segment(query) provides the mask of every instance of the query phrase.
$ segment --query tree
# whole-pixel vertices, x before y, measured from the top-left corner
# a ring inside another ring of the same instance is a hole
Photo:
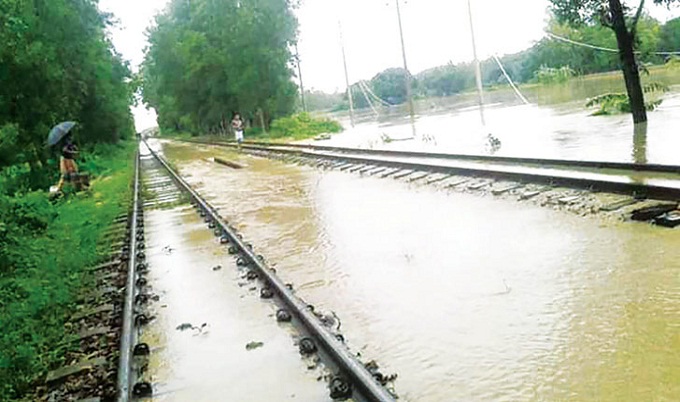
[[[643,14],[645,0],[640,0],[635,12],[631,14],[632,8],[620,0],[549,0],[552,4],[552,10],[558,20],[576,26],[600,24],[613,30],[615,34],[619,51],[619,55],[634,123],[642,123],[647,121],[643,92],[634,49],[637,39],[638,22]],[[652,0],[657,4],[664,4],[669,6],[677,0]]]
[[[77,140],[82,144],[102,142],[115,142],[119,139],[131,135],[133,127],[130,109],[133,89],[129,84],[130,74],[128,67],[114,49],[106,34],[106,28],[111,24],[109,15],[99,13],[96,0],[2,0],[0,4],[0,103],[0,168],[14,164],[29,164],[33,172],[38,172],[44,166],[48,156],[44,145],[49,129],[62,120],[74,120],[80,123],[76,129]]]
[[[680,18],[675,18],[675,19],[668,21],[661,29],[659,41],[658,46],[658,51],[665,52],[675,52],[680,51]]]
[[[165,129],[186,130],[194,133],[223,131],[227,127],[231,112],[240,111],[246,118],[259,122],[260,112],[267,123],[276,117],[290,114],[294,109],[297,98],[297,87],[292,81],[292,57],[290,49],[297,39],[297,21],[292,10],[293,2],[286,0],[173,0],[166,12],[156,17],[156,24],[148,33],[150,45],[143,66],[143,97],[145,102],[157,110],[161,127]]]

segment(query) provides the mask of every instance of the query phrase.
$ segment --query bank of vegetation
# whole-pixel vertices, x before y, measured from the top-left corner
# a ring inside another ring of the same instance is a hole
[[[132,159],[132,143],[120,141],[135,136],[130,110],[135,82],[126,64],[115,51],[106,34],[112,16],[99,13],[96,0],[2,0],[0,4],[0,156],[0,329],[0,401],[20,398],[34,387],[49,369],[56,368],[72,345],[65,341],[65,323],[82,289],[89,283],[84,268],[98,260],[97,242],[106,226],[123,210]],[[46,147],[47,134],[52,126],[64,120],[78,121],[73,137],[83,151],[80,167],[93,175],[92,192],[66,195],[58,201],[50,202],[46,190],[58,180],[58,153]]]
[[[574,77],[590,74],[621,70],[620,54],[570,44],[547,35],[530,48],[515,54],[500,57],[501,62],[512,79],[517,83],[550,85],[566,83]],[[637,25],[635,48],[639,52],[637,60],[644,72],[644,66],[667,64],[669,68],[678,64],[678,57],[659,55],[654,52],[680,52],[680,18],[670,20],[664,24],[642,13]],[[420,98],[450,96],[475,89],[475,72],[473,63],[451,63],[420,72],[412,77],[415,97]],[[617,40],[612,30],[595,21],[574,25],[560,22],[554,17],[546,26],[546,31],[567,39],[603,48],[617,49]],[[401,68],[390,68],[379,73],[364,83],[373,94],[390,104],[397,105],[406,102],[406,72]],[[312,110],[345,110],[349,108],[347,96],[343,94],[328,94],[309,90],[306,94],[307,103]],[[482,60],[482,84],[488,88],[507,85],[507,81],[495,59]],[[355,108],[369,108],[368,98],[372,98],[371,94],[366,95],[359,82],[351,86]]]

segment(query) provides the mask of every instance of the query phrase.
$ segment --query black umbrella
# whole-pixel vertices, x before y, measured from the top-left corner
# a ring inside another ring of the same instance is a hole
[[[77,123],[70,121],[66,121],[68,122],[63,122],[53,127],[48,136],[47,142],[50,147],[58,143]]]

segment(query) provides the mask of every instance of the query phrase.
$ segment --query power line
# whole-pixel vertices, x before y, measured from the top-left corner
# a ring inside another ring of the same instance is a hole
[[[392,105],[375,94],[365,80],[363,82],[362,80],[365,89],[372,98],[384,106],[389,107],[393,106]]]
[[[521,101],[522,100],[526,105],[530,104],[530,103],[523,95],[513,81],[506,71],[503,65],[497,55],[492,56],[498,65],[506,79]]]
[[[365,90],[363,81],[359,81],[358,84],[368,104],[374,113],[377,118],[379,114],[379,113],[368,96],[366,90]]]
[[[603,47],[581,42],[573,40],[560,36],[548,31],[544,31],[548,36],[554,39],[567,43],[578,46],[613,53],[619,53],[618,49]],[[673,52],[649,52],[649,54],[660,55],[680,55],[680,51]],[[636,51],[635,50],[634,54],[641,54],[644,52]]]

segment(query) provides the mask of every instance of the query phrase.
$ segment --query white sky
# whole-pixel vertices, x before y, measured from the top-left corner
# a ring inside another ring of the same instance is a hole
[[[350,80],[369,79],[384,68],[402,66],[396,9],[393,0],[302,0],[302,5],[297,12],[300,24],[300,50],[305,87],[327,91],[344,90],[345,86],[340,47],[338,21],[342,20]],[[456,62],[472,60],[472,50],[466,0],[401,0],[406,49],[410,71],[414,73],[452,61]],[[547,17],[548,0],[472,0],[479,57],[484,58],[496,53],[505,54],[523,50],[542,37]],[[120,21],[119,27],[112,32],[114,45],[134,67],[142,61],[146,43],[145,30],[153,20],[153,16],[164,8],[169,0],[100,0],[100,8],[114,13]],[[680,6],[670,11],[663,7],[648,5],[646,10],[661,22],[680,15]]]

